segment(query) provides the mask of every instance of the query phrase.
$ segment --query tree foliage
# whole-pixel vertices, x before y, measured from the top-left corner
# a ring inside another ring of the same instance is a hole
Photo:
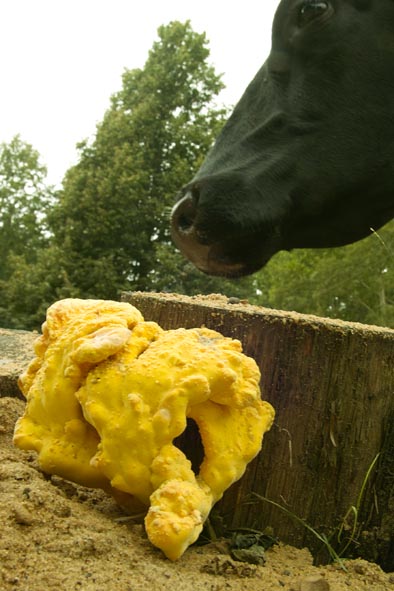
[[[385,227],[364,240],[342,248],[315,250],[300,250],[289,253],[283,252],[273,258],[266,268],[258,274],[257,283],[264,292],[264,303],[272,307],[367,323],[394,327],[394,222],[390,222]]]
[[[5,280],[12,271],[12,263],[9,255],[22,255],[29,261],[33,260],[35,250],[46,242],[48,229],[46,219],[52,193],[45,183],[46,169],[40,162],[39,154],[31,145],[25,142],[17,135],[8,143],[1,143],[0,148],[0,249],[1,253],[0,264],[0,279]]]
[[[143,69],[128,70],[124,72],[122,89],[112,96],[110,107],[98,127],[93,143],[80,143],[80,158],[78,164],[67,172],[60,202],[52,217],[57,243],[63,247],[67,258],[71,261],[70,280],[84,296],[115,297],[121,288],[139,289],[164,288],[167,283],[165,259],[158,260],[157,249],[169,241],[169,210],[180,187],[191,178],[222,124],[225,110],[214,105],[214,98],[224,85],[207,62],[209,54],[205,34],[196,34],[187,23],[174,22],[159,28],[159,39],[155,42]]]
[[[28,168],[35,180],[35,186],[20,186],[21,193],[16,210],[18,232],[10,231],[15,240],[9,247],[7,280],[1,287],[0,323],[6,326],[33,328],[42,321],[45,308],[54,300],[67,296],[117,298],[121,289],[171,290],[186,293],[227,292],[231,295],[246,296],[253,281],[248,279],[235,284],[201,274],[176,251],[169,237],[169,213],[179,188],[192,177],[217,134],[227,113],[215,103],[215,98],[224,85],[208,61],[209,51],[205,34],[196,34],[188,23],[174,22],[160,28],[144,68],[124,71],[121,89],[112,96],[109,107],[97,129],[93,140],[79,143],[79,162],[66,172],[62,190],[48,212],[42,180],[45,172],[36,159]],[[22,167],[25,160],[23,153],[14,149],[13,167]],[[10,181],[13,175],[7,172],[4,176]],[[22,231],[25,226],[28,230],[25,237]],[[33,206],[23,208],[22,203]],[[27,213],[35,215],[27,219]]]
[[[35,313],[41,303],[35,300],[34,293],[40,288],[35,282],[37,278],[32,276],[32,270],[37,262],[37,254],[46,248],[50,239],[47,215],[55,197],[53,189],[46,184],[46,167],[41,164],[38,152],[29,144],[25,142],[17,135],[8,143],[1,144],[0,149],[0,248],[1,252],[0,263],[0,326],[22,328],[29,328],[37,325],[36,319],[31,320],[31,312]]]

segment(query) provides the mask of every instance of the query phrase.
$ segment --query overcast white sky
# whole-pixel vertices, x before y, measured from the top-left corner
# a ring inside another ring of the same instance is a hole
[[[269,53],[272,18],[279,0],[243,0],[239,2],[206,0],[0,0],[0,142],[8,141],[17,133],[38,150],[49,170],[49,181],[59,184],[67,168],[76,161],[75,143],[95,133],[96,123],[100,121],[109,104],[109,96],[121,88],[121,76],[124,69],[143,67],[159,26],[174,20],[190,20],[195,31],[207,33],[211,51],[211,62],[219,73],[223,73],[227,89],[221,98],[229,105],[236,102]]]

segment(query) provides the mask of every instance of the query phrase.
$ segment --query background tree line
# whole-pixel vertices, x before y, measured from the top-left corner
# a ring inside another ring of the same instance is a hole
[[[66,297],[118,298],[121,290],[171,291],[189,294],[218,292],[247,299],[261,305],[394,326],[394,279],[392,271],[394,244],[394,226],[390,224],[366,240],[342,249],[299,251],[277,254],[266,268],[252,277],[236,280],[209,277],[198,271],[177,252],[169,237],[169,213],[179,188],[193,176],[227,116],[227,110],[215,101],[224,84],[209,63],[209,51],[206,36],[193,31],[189,23],[174,22],[161,27],[143,69],[125,70],[121,89],[111,97],[110,105],[97,129],[93,140],[80,142],[78,162],[66,172],[61,190],[56,190],[46,183],[46,170],[34,148],[17,136],[9,143],[0,145],[0,327],[38,328],[45,316],[45,309],[55,300]]]

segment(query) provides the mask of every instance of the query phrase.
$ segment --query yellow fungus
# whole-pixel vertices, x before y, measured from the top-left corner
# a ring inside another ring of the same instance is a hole
[[[269,403],[261,400],[259,386],[260,373],[254,360],[244,355],[240,343],[207,328],[163,331],[156,323],[144,321],[138,310],[128,304],[108,301],[67,299],[56,303],[48,309],[47,320],[35,347],[36,356],[19,382],[27,401],[25,413],[15,427],[14,442],[20,448],[37,450],[40,465],[45,472],[59,475],[84,485],[105,488],[122,504],[147,507],[145,526],[150,540],[172,560],[179,558],[189,545],[196,540],[213,505],[230,485],[241,477],[248,463],[261,449],[263,435],[272,425],[275,412]],[[190,461],[173,441],[186,430],[188,417],[197,424],[205,454],[198,473],[193,472]]]

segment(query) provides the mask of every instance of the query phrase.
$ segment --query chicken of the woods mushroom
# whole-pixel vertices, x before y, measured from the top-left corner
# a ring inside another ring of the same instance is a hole
[[[205,328],[164,330],[156,323],[145,321],[137,309],[127,303],[99,300],[66,299],[57,302],[48,309],[42,335],[35,342],[35,357],[18,383],[27,400],[25,412],[15,426],[14,442],[19,448],[37,451],[42,470],[90,487],[100,487],[112,493],[117,500],[131,508],[146,508],[145,526],[149,540],[172,560],[179,558],[190,544],[196,540],[213,505],[230,485],[242,476],[248,464],[261,449],[263,435],[272,425],[275,412],[269,403],[261,400],[259,385],[260,373],[255,361],[243,354],[240,342]],[[204,451],[204,457],[197,475],[185,454],[173,443],[185,430],[188,418],[194,420],[198,427]]]

